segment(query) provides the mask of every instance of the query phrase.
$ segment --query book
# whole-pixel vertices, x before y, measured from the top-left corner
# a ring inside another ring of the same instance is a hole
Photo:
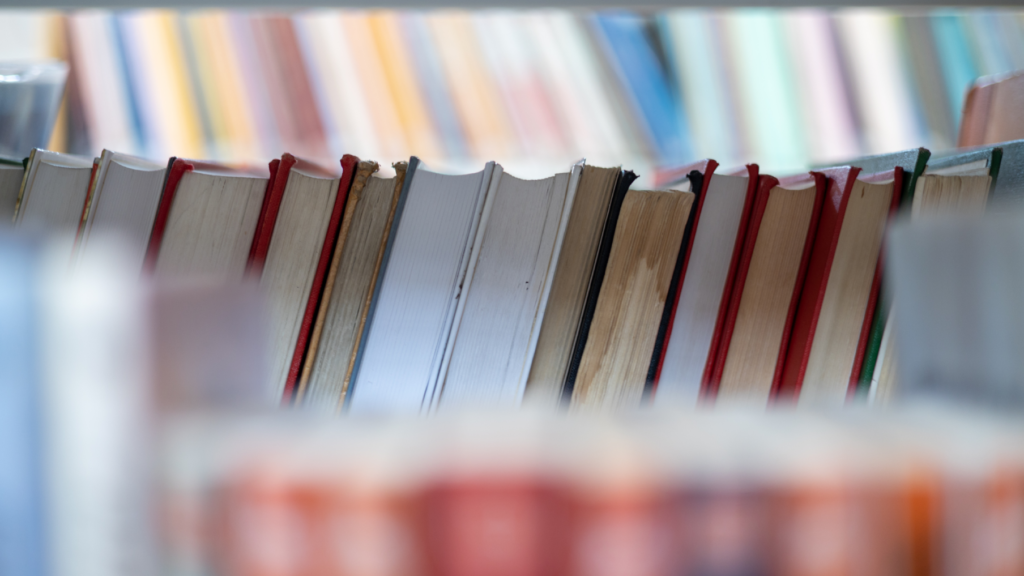
[[[897,152],[871,156],[855,160],[851,163],[858,167],[865,173],[875,173],[892,170],[899,165],[903,171],[902,190],[898,191],[900,198],[899,203],[906,211],[910,209],[918,178],[925,170],[932,153],[924,147]],[[862,390],[868,386],[875,368],[876,360],[883,335],[889,308],[884,292],[878,299],[874,313],[857,388]]]
[[[888,220],[898,207],[903,170],[898,166],[890,171],[860,176],[860,169],[849,167],[825,170],[829,178],[829,198],[822,210],[787,352],[778,396],[797,398],[801,404],[841,404],[857,387],[881,280],[881,245]]]
[[[626,89],[631,107],[641,126],[650,146],[656,152],[656,156],[662,163],[673,163],[693,156],[692,145],[688,139],[689,130],[685,113],[677,104],[668,84],[665,71],[644,32],[645,23],[639,16],[623,12],[609,12],[593,16],[593,25],[597,39],[613,69]]]
[[[617,179],[611,196],[606,218],[601,230],[599,242],[585,294],[585,298],[576,329],[561,391],[562,402],[568,403],[571,399],[582,357],[587,344],[599,297],[607,269],[609,257],[623,201],[630,186],[638,177],[631,171],[621,171]]]
[[[296,389],[310,334],[340,226],[347,196],[359,158],[347,154],[341,161],[342,174],[327,170],[286,153],[281,159],[270,193],[271,202],[277,202],[277,207],[269,207],[257,235],[250,271],[260,278],[260,285],[266,298],[270,336],[268,358],[271,383],[281,395],[283,403],[291,403]]]
[[[95,235],[91,249],[69,267],[63,242],[48,242],[39,261],[40,289],[37,296],[41,313],[37,322],[43,440],[39,455],[45,467],[45,515],[48,561],[44,575],[103,574],[123,576],[158,572],[156,511],[151,507],[157,495],[149,473],[157,463],[156,431],[150,405],[152,386],[150,364],[148,289],[128,252],[114,239]]]
[[[946,156],[931,163],[917,180],[911,203],[910,216],[911,220],[951,214],[978,215],[984,212],[990,192],[993,176],[998,173],[1001,150],[997,147]],[[884,404],[894,397],[897,381],[897,358],[891,313],[892,304],[880,296],[868,349],[858,389],[866,394],[869,401],[876,404]],[[880,321],[883,325],[882,333],[869,371],[867,362],[871,349],[871,340]]]
[[[895,19],[880,11],[850,12],[836,20],[838,40],[846,61],[845,69],[850,79],[852,100],[855,104],[854,117],[859,119],[863,152],[875,154],[890,150],[908,149],[921,140],[925,132],[919,122],[912,96],[912,86],[906,81],[913,76],[907,69],[907,63],[900,52],[902,38]]]
[[[583,165],[574,197],[567,199],[568,218],[561,247],[558,253],[544,316],[540,326],[538,341],[526,385],[524,402],[551,408],[559,403],[586,305],[604,230],[608,227],[610,207],[622,173],[620,168],[601,168]]]
[[[235,170],[219,165],[172,157],[169,163],[165,185],[150,235],[143,267],[145,271],[160,276],[204,276],[232,280],[240,280],[247,270],[258,224],[272,179],[272,171],[255,169]]]
[[[299,157],[309,158],[321,162],[327,162],[329,157],[324,127],[311,86],[310,78],[299,47],[295,29],[290,18],[277,15],[254,15],[249,19],[261,69],[269,89],[268,93],[277,123],[277,131],[285,148],[291,150]]]
[[[0,315],[4,320],[0,324],[0,464],[5,476],[0,484],[0,532],[4,535],[0,542],[0,569],[4,574],[47,575],[48,550],[46,546],[45,503],[46,475],[42,450],[44,444],[41,381],[39,320],[40,314],[39,243],[23,238],[16,238],[6,231],[0,237]]]
[[[164,187],[168,165],[160,164],[125,154],[104,150],[101,155],[83,221],[79,250],[88,250],[90,235],[95,234],[120,233],[126,242],[126,249],[131,250],[133,259],[141,271],[143,265],[153,225]]]
[[[378,413],[418,413],[431,405],[462,284],[465,278],[471,250],[494,168],[491,162],[480,172],[454,176],[444,175],[419,168],[419,158],[413,157],[410,161],[381,268],[357,354],[346,402],[348,411],[353,414]]]
[[[342,406],[349,387],[354,360],[369,313],[370,301],[378,280],[386,245],[391,231],[407,168],[407,163],[395,164],[396,176],[388,178],[377,175],[378,165],[371,161],[361,161],[357,166],[349,192],[339,233],[296,395],[296,404],[335,413]]]
[[[655,376],[656,404],[695,406],[702,390],[706,390],[711,379],[745,235],[758,184],[758,167],[753,165],[731,174],[714,174],[715,165],[710,166],[704,173],[695,170],[690,181],[702,178],[704,188],[695,208],[693,242],[682,285],[671,307],[672,319],[659,368]]]
[[[0,160],[0,227],[13,227],[14,213],[25,172],[24,164],[20,163],[7,163]]]
[[[738,132],[735,125],[741,116],[736,109],[734,97],[729,85],[730,68],[726,61],[729,54],[722,44],[724,34],[718,21],[722,18],[707,11],[667,11],[654,17],[664,40],[666,56],[673,72],[677,90],[691,122],[695,152],[698,156],[714,157],[727,165],[740,156],[740,144],[737,140]]]
[[[173,280],[155,283],[149,296],[149,341],[153,351],[149,359],[153,380],[153,405],[161,415],[173,415],[188,411],[272,408],[280,402],[269,390],[266,365],[263,301],[256,282],[228,283],[199,279]]]
[[[987,414],[1020,407],[1024,401],[1020,347],[1024,319],[1015,303],[1023,287],[1020,280],[1021,244],[1023,239],[1020,213],[1003,210],[977,218],[930,218],[894,224],[889,244],[888,271],[892,279],[894,307],[893,314],[897,327],[895,348],[899,351],[897,396],[901,399],[940,401],[989,409]]]
[[[138,152],[142,144],[136,111],[137,103],[133,93],[129,71],[123,64],[122,50],[115,14],[98,11],[84,11],[66,15],[67,42],[71,65],[75,71],[69,93],[69,102],[78,109],[80,134],[75,138],[95,152],[107,146],[112,149]]]
[[[604,410],[638,407],[647,384],[659,337],[664,338],[661,322],[675,272],[679,271],[687,246],[687,233],[692,227],[696,194],[682,184],[678,190],[650,191],[631,190],[625,194],[615,226],[614,239],[609,253],[606,273],[598,296],[586,346],[582,355],[572,393],[571,410]]]
[[[14,221],[17,227],[31,228],[63,236],[69,258],[73,252],[95,169],[94,159],[36,149],[32,151],[26,165],[24,177],[15,207]]]
[[[493,172],[449,341],[450,350],[442,366],[436,405],[438,409],[465,407],[517,407],[522,400],[549,298],[559,252],[563,245],[567,226],[582,167],[577,165],[571,171],[540,180],[523,180],[508,174],[498,165]]]
[[[759,176],[757,193],[749,220],[712,373],[703,393],[717,402],[766,404],[778,387],[794,315],[799,298],[826,189],[826,176],[819,172],[779,179],[768,175]]]
[[[133,96],[135,120],[140,136],[140,153],[153,158],[168,157],[177,154],[194,158],[206,156],[205,134],[209,129],[194,94],[190,69],[178,29],[178,15],[170,11],[133,11],[118,13],[113,17],[116,28],[114,39],[119,45],[121,61],[115,62],[119,69],[127,72],[128,84]],[[97,140],[99,146],[110,147],[116,144]]]
[[[729,68],[739,88],[737,96],[738,116],[744,120],[737,123],[746,149],[761,165],[787,172],[804,168],[801,159],[807,157],[803,135],[812,131],[805,130],[800,112],[812,107],[797,99],[798,80],[787,60],[785,40],[787,35],[779,12],[748,10],[728,13],[723,16],[727,32],[733,40],[732,48],[728,52],[731,58]],[[820,77],[815,80],[821,85],[826,78]]]

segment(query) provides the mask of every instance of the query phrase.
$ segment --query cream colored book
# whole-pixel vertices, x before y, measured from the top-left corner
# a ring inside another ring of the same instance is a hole
[[[166,214],[158,213],[158,220],[165,219],[163,225],[155,228],[150,244],[147,266],[159,277],[210,277],[222,280],[235,281],[242,279],[245,273],[269,179],[269,172],[256,170],[245,172],[232,170],[219,166],[179,160],[171,166],[169,179],[175,177],[175,170],[182,170],[178,184],[164,193],[161,211],[166,210]]]
[[[406,163],[395,164],[396,177],[387,178],[376,175],[379,166],[374,162],[364,161],[359,163],[346,203],[345,211],[326,282],[323,296],[297,392],[296,402],[313,409],[334,412],[341,408],[348,389],[355,357],[367,319],[370,302],[379,274],[387,242],[392,226],[406,171]]]
[[[328,265],[331,248],[339,230],[345,198],[351,179],[339,170],[330,171],[285,153],[274,179],[271,202],[280,201],[271,230],[268,216],[261,227],[253,253],[252,274],[258,274],[267,307],[270,339],[267,354],[272,388],[287,402],[291,400],[299,377],[307,339]],[[355,159],[347,156],[342,164],[354,167]]]
[[[798,296],[802,264],[813,240],[813,225],[816,220],[815,210],[821,208],[817,201],[822,192],[811,177],[780,185],[776,182],[769,189],[760,188],[748,230],[756,230],[756,235],[747,237],[727,322],[732,324],[731,338],[721,344],[718,362],[721,366],[712,377],[712,387],[717,388],[717,402],[766,405],[782,360],[779,355],[783,349],[793,306]]]
[[[620,168],[601,168],[584,165],[575,195],[567,205],[569,213],[561,248],[558,253],[549,296],[525,390],[524,403],[553,409],[559,403],[584,307],[612,197],[621,172]]]
[[[606,411],[639,407],[651,364],[664,308],[686,228],[691,219],[695,196],[688,188],[684,190],[650,191],[630,190],[625,196],[617,222],[605,274],[572,393],[571,409],[575,411]]]

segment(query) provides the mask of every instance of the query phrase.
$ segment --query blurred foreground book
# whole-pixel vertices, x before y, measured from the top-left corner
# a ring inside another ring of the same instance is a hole
[[[639,418],[560,417],[514,414],[441,415],[431,419],[350,420],[184,418],[175,421],[164,445],[165,565],[168,574],[396,576],[545,575],[731,576],[750,575],[976,575],[1021,574],[1024,563],[1024,457],[1019,448],[1024,432],[1020,423],[989,416],[931,408],[887,413],[848,412],[734,411],[695,413],[653,412]]]

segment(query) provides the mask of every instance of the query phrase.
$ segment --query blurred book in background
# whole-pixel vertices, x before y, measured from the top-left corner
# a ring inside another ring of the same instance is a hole
[[[652,168],[714,156],[724,167],[757,161],[767,173],[786,173],[847,158],[923,146],[942,152],[975,128],[958,126],[965,93],[975,78],[1024,68],[1024,24],[1018,12],[993,9],[946,9],[924,12],[874,8],[830,11],[810,9],[678,9],[646,15],[626,12],[573,13],[559,10],[486,12],[317,10],[285,15],[212,9],[185,13],[167,10],[51,12],[0,12],[4,29],[18,29],[17,38],[0,42],[0,60],[61,56],[71,64],[67,114],[58,121],[57,150],[95,156],[104,147],[161,161],[171,155],[238,163],[262,163],[287,151],[326,165],[347,153],[388,163],[415,154],[433,166],[459,172],[493,159],[523,176],[546,176],[581,157],[597,165],[629,164],[646,179]],[[970,108],[984,99],[995,87],[987,83],[966,100]]]

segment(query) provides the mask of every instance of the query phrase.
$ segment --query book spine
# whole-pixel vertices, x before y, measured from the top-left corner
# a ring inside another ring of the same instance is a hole
[[[860,168],[845,167],[823,171],[828,183],[826,197],[821,210],[808,266],[802,287],[798,283],[798,288],[801,292],[789,343],[781,380],[773,392],[773,398],[798,397],[809,356],[829,275],[851,190]]]
[[[860,370],[857,388],[860,393],[866,394],[870,388],[881,347],[890,308],[890,304],[884,293],[880,292],[874,306],[873,321],[863,358],[863,362]],[[900,190],[898,207],[908,213],[912,204],[917,180],[925,170],[931,153],[927,149],[919,148],[917,159],[912,171],[908,174],[905,170],[901,170],[902,174],[902,188],[898,187],[893,190]]]
[[[334,289],[341,260],[347,241],[354,213],[362,195],[362,191],[370,176],[380,168],[376,162],[358,162],[348,194],[339,231],[332,252],[331,260],[317,312],[317,316],[310,338],[295,396],[295,403],[302,402],[317,356],[319,345]]]
[[[617,222],[625,196],[632,182],[638,177],[633,171],[621,171],[610,204],[592,274],[572,351],[571,357],[564,384],[562,396],[563,401],[568,402],[571,398],[596,307],[599,294],[606,270]]]
[[[359,160],[356,156],[346,154],[341,161],[343,173],[340,179],[331,215],[318,261],[317,267],[307,300],[281,401],[286,405],[291,404],[297,387],[300,373],[306,353],[318,307],[320,303],[328,268],[331,262],[334,247],[337,242],[344,210],[353,179],[353,175]]]
[[[40,354],[39,318],[40,314],[37,251],[28,242],[5,235],[0,243],[0,327],[0,449],[0,467],[3,477],[0,489],[0,574],[42,576],[49,573],[46,560],[44,514],[46,480],[43,461],[42,380],[38,359]]]
[[[348,379],[348,384],[344,386],[340,402],[342,410],[350,404],[351,392],[354,386],[358,384],[358,375],[368,335],[371,329],[379,298],[386,274],[389,257],[392,251],[397,232],[416,170],[420,163],[419,159],[413,155],[410,159],[405,172],[404,181],[396,204],[394,208],[392,220],[389,224],[387,238],[383,253],[379,258],[378,271],[372,288],[364,323],[360,332],[359,341],[350,363]]]
[[[717,350],[714,356],[714,366],[702,387],[701,396],[709,400],[714,398],[717,394],[728,353],[742,295],[762,219],[766,208],[771,189],[778,185],[778,180],[773,176],[763,175],[758,178],[756,196],[742,248],[742,254],[739,260],[720,336]]]
[[[784,371],[791,343],[791,335],[796,323],[797,310],[801,302],[805,280],[808,275],[814,242],[818,229],[824,203],[829,184],[828,179],[824,174],[817,172],[811,172],[815,180],[816,191],[814,204],[796,280],[787,313],[786,321],[780,341],[779,353],[770,397],[776,397],[783,384]]]
[[[100,174],[101,160],[97,158],[93,164],[90,176],[89,186],[87,192],[75,237],[75,251],[82,241],[86,229],[86,225],[92,210],[92,206],[96,197],[97,187]]]
[[[737,230],[737,235],[730,261],[730,265],[721,297],[716,322],[701,379],[700,398],[708,398],[711,391],[712,376],[715,369],[717,356],[723,337],[725,323],[733,293],[736,289],[736,277],[748,232],[749,222],[759,187],[759,167],[755,164],[749,164],[746,168],[748,172],[748,188],[742,215]]]
[[[864,374],[869,374],[868,385],[870,385],[870,377],[874,372],[874,365],[876,361],[885,325],[885,318],[877,313],[881,306],[879,295],[884,265],[885,244],[884,238],[878,259],[867,306],[867,310],[858,343],[857,353],[854,358],[854,364],[851,372],[848,392],[851,396],[855,394]],[[900,166],[894,169],[893,188],[893,195],[890,208],[890,218],[896,215],[900,205],[900,192],[903,181],[903,170]],[[873,355],[870,373],[865,368],[865,358],[869,345],[873,348]]]
[[[651,398],[656,391],[664,361],[668,338],[671,333],[684,279],[693,245],[694,231],[697,227],[710,182],[718,163],[713,160],[707,160],[704,173],[697,170],[692,171],[688,176],[696,193],[695,202],[683,236],[682,243],[667,295],[649,370],[645,383],[644,398]]]
[[[257,226],[247,268],[247,273],[257,278],[261,276],[272,238],[277,218],[289,177],[290,171],[297,161],[293,155],[285,153],[278,163],[272,162],[270,166],[271,174]]]
[[[179,184],[185,172],[193,171],[194,165],[184,160],[172,157],[169,162],[164,188],[151,232],[142,270],[151,274],[155,269],[161,246],[175,195]]]

